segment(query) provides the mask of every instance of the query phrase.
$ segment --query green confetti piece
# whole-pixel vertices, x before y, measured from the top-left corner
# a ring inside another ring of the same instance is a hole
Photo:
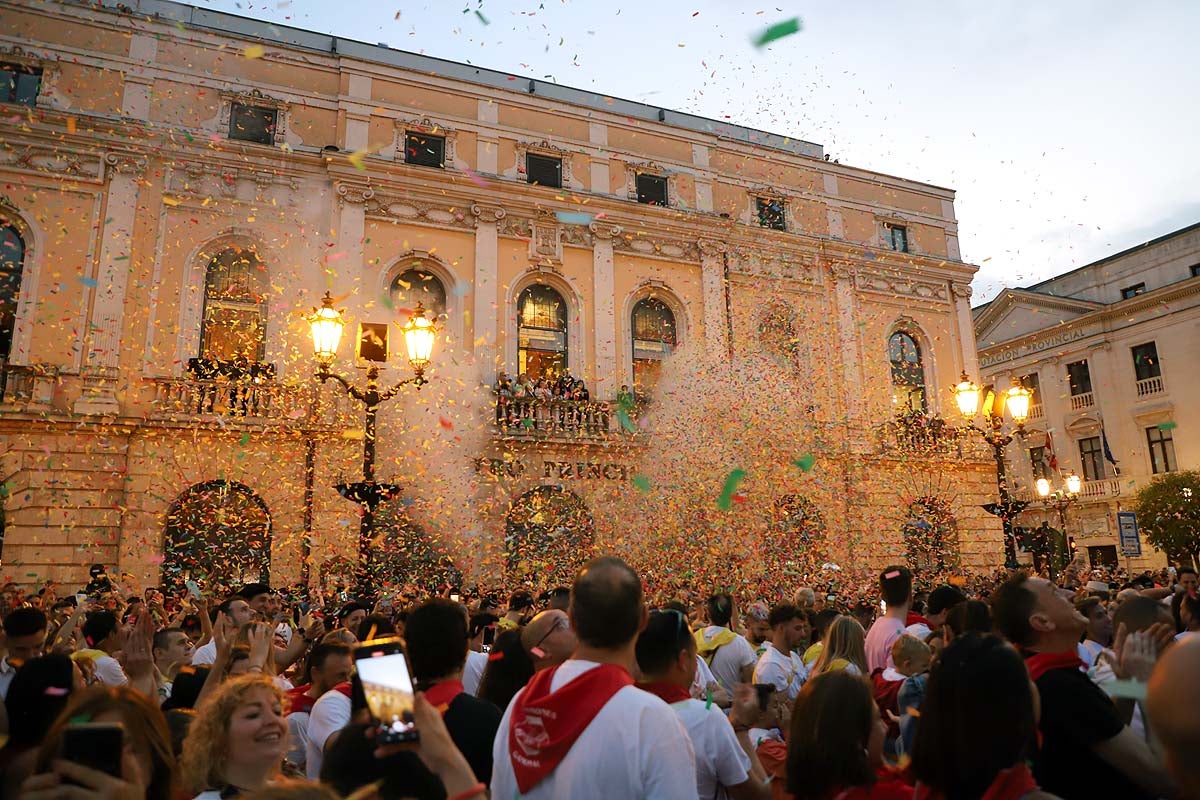
[[[618,420],[622,428],[628,432],[633,433],[637,433],[637,427],[628,414],[623,410],[618,410],[617,415]]]
[[[248,445],[250,442],[251,437],[250,432],[246,431],[241,437],[239,441],[239,444],[244,447]]]
[[[706,710],[711,709],[713,702],[713,695],[711,687],[708,687],[706,695]]]
[[[792,463],[804,472],[810,472],[815,463],[815,456],[812,454],[806,454],[795,460]]]
[[[759,49],[776,40],[798,33],[801,29],[801,20],[798,16],[771,26],[765,29],[751,39],[752,44]]]
[[[533,428],[534,422],[533,418],[524,418],[522,421],[522,427],[527,430]]]
[[[1175,429],[1177,427],[1177,423],[1173,421],[1169,421],[1167,422],[1160,423],[1156,426],[1158,430],[1167,431]]]
[[[483,25],[489,25],[490,23],[488,19],[478,10],[475,10],[475,15]]]
[[[732,498],[736,491],[739,484],[744,478],[746,474],[745,470],[736,468],[730,472],[725,481],[723,489],[717,503],[719,510],[728,511],[732,505]]]
[[[644,493],[648,492],[650,490],[651,486],[650,480],[645,476],[641,475],[635,475],[632,481],[633,484],[636,489]]]

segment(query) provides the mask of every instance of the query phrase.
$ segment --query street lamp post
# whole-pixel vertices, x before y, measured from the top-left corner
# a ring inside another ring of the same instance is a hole
[[[436,331],[419,301],[408,322],[402,329],[409,358],[414,375],[382,391],[379,386],[379,367],[373,363],[368,369],[366,387],[359,389],[342,376],[331,371],[345,323],[341,313],[333,307],[334,299],[326,292],[321,305],[309,318],[317,364],[317,378],[323,384],[330,379],[337,381],[349,396],[361,403],[366,410],[362,464],[363,481],[340,484],[335,487],[342,496],[362,506],[359,534],[356,592],[361,599],[374,594],[374,577],[371,565],[371,550],[375,512],[380,504],[400,494],[401,486],[375,481],[376,439],[376,418],[378,407],[391,398],[405,385],[414,384],[418,389],[427,382],[423,373],[430,362]]]
[[[982,436],[992,449],[996,465],[999,502],[988,504],[982,507],[1001,519],[1005,537],[1005,566],[1010,569],[1018,567],[1013,519],[1026,507],[1027,503],[1013,499],[1009,492],[1004,451],[1014,435],[1003,432],[1005,407],[1016,425],[1015,434],[1024,437],[1024,423],[1028,417],[1031,393],[1014,377],[1010,389],[998,394],[989,393],[983,407],[983,412],[988,428],[980,428],[973,421],[979,411],[983,390],[971,381],[964,370],[960,382],[953,389],[957,405],[969,428]]]
[[[1065,488],[1052,491],[1050,481],[1045,478],[1038,478],[1036,482],[1036,492],[1044,505],[1057,511],[1062,536],[1066,538],[1067,522],[1066,514],[1069,506],[1075,502],[1081,489],[1081,478],[1073,472],[1065,478]],[[1054,541],[1054,546],[1049,558],[1049,576],[1051,581],[1055,581],[1055,561],[1058,554],[1058,543]]]

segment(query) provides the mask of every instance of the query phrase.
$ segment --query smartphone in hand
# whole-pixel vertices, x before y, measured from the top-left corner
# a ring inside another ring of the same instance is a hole
[[[365,642],[355,649],[356,668],[369,709],[377,725],[377,740],[384,744],[414,742],[420,740],[413,713],[415,692],[414,683],[402,642],[399,638],[384,638]]]
[[[115,777],[121,777],[124,733],[121,725],[113,723],[73,723],[64,728],[63,743],[63,759],[79,765],[97,770]]]

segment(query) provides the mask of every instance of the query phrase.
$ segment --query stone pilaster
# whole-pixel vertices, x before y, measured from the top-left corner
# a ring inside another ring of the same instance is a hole
[[[499,207],[476,204],[470,209],[475,218],[475,276],[473,293],[474,301],[471,323],[474,357],[479,370],[481,381],[490,384],[495,380],[495,373],[499,366],[499,309],[502,303],[499,292],[498,277],[498,223],[506,217],[506,211]]]
[[[82,368],[83,392],[72,408],[76,414],[119,415],[120,408],[116,392],[124,311],[129,276],[133,269],[132,252],[133,231],[136,219],[139,194],[139,183],[147,164],[146,157],[122,152],[109,152],[104,155],[105,174],[107,185],[104,223],[100,234],[101,245],[95,291],[89,323],[85,361]]]
[[[972,289],[969,284],[955,283],[951,287],[954,306],[956,340],[958,340],[962,369],[974,380],[979,373],[974,326],[970,303]],[[956,374],[949,377],[956,383],[960,375]],[[942,379],[947,376],[937,376]]]
[[[855,293],[855,272],[850,268],[841,264],[833,269],[839,356],[842,366],[842,387],[846,400],[847,416],[852,430],[862,429],[866,422],[866,414],[864,404],[864,379],[861,365],[856,294]]]
[[[708,240],[700,240],[698,244],[701,256],[703,303],[703,317],[707,350],[711,355],[723,357],[731,349],[728,334],[729,319],[726,301],[724,255],[727,249],[724,243]]]
[[[374,197],[375,191],[368,182],[337,181],[335,189],[338,201],[336,229],[338,233],[338,246],[335,250],[345,253],[345,258],[338,262],[336,268],[356,277],[360,274],[363,266],[365,231],[365,212],[364,203]]]
[[[594,222],[588,227],[593,235],[593,287],[595,324],[596,370],[593,392],[597,398],[606,399],[615,395],[618,380],[616,350],[617,321],[615,311],[615,290],[613,240],[622,231],[619,226]]]

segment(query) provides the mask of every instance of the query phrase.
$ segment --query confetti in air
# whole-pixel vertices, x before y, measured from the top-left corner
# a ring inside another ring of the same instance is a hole
[[[798,16],[766,28],[751,39],[752,43],[756,48],[760,49],[773,42],[799,32],[801,28],[801,21]]]

